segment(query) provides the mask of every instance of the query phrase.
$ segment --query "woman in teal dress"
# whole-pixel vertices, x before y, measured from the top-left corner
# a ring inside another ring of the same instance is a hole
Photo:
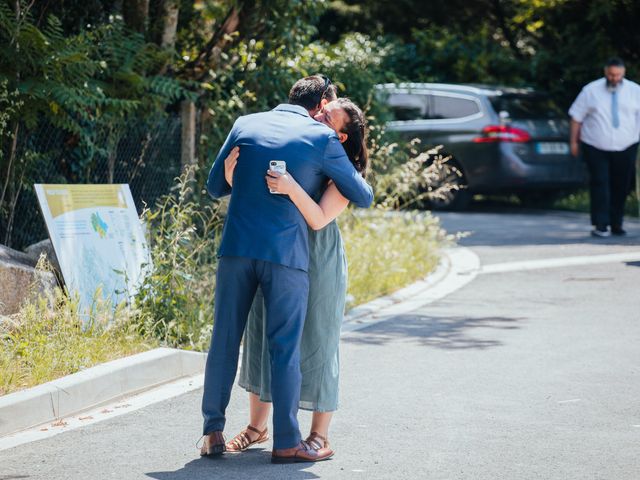
[[[332,182],[328,183],[320,199],[312,199],[289,174],[281,175],[269,171],[266,178],[269,188],[288,195],[300,211],[309,226],[309,295],[307,312],[301,342],[301,367],[302,379],[299,408],[313,411],[310,433],[306,440],[314,448],[329,448],[328,437],[329,424],[338,405],[339,361],[339,338],[344,313],[347,284],[347,265],[343,242],[335,219],[349,204]],[[239,383],[250,395],[250,421],[247,427],[226,444],[227,452],[242,452],[251,445],[268,441],[267,423],[270,410],[270,358],[264,328],[265,315],[262,294],[258,289],[246,326]],[[327,103],[315,118],[335,130],[349,158],[357,170],[364,176],[368,160],[365,138],[365,119],[361,110],[348,99],[342,98]],[[231,185],[233,172],[239,152],[235,148],[225,162],[227,180]]]

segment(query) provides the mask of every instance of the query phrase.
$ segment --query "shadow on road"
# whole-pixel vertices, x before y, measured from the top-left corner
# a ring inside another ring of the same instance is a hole
[[[382,346],[394,341],[409,341],[424,346],[455,350],[460,349],[485,349],[500,346],[501,342],[495,340],[478,338],[481,335],[473,336],[469,333],[473,330],[478,330],[478,334],[483,330],[512,330],[520,328],[516,323],[527,319],[523,318],[491,317],[462,317],[458,316],[442,317],[415,315],[400,315],[363,329],[355,331],[343,337],[343,341],[355,344],[377,345]]]
[[[284,465],[271,465],[270,460],[270,451],[253,448],[239,455],[235,454],[227,454],[214,458],[197,458],[186,464],[178,470],[174,471],[145,473],[148,477],[159,480],[208,480],[215,478],[253,479],[257,478],[268,479],[315,479],[319,477],[313,473],[304,470],[311,467],[313,463],[303,463]]]

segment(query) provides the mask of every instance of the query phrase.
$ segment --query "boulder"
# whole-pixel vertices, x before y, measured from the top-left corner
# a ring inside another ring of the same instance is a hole
[[[0,245],[0,315],[9,315],[17,312],[25,299],[32,295],[55,287],[57,283],[54,275],[50,272],[36,271],[35,267],[37,260],[26,254]]]
[[[60,268],[55,251],[51,242],[48,238],[35,244],[29,246],[25,249],[25,253],[29,256],[31,260],[37,263],[42,253],[46,254],[47,259],[58,273],[60,272]]]

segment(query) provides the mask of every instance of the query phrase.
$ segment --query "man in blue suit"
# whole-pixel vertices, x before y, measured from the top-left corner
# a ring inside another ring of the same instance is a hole
[[[359,207],[369,207],[373,199],[372,190],[348,160],[335,132],[309,115],[310,111],[318,109],[324,94],[331,85],[327,78],[317,75],[299,80],[291,89],[288,104],[282,104],[270,111],[240,117],[235,123],[213,165],[208,178],[207,190],[214,199],[231,194],[220,247],[215,296],[214,329],[207,361],[202,406],[205,438],[201,455],[218,455],[226,451],[222,432],[225,425],[225,414],[237,368],[239,347],[249,311],[258,285],[264,293],[266,313],[266,331],[271,359],[271,386],[273,405],[273,443],[272,462],[316,461],[328,458],[332,452],[328,449],[315,450],[301,440],[297,417],[301,377],[299,345],[307,306],[308,288],[308,249],[307,226],[301,214],[287,196],[269,193],[264,177],[271,160],[284,160],[288,170],[311,197],[315,197],[330,177],[344,196]],[[234,174],[232,191],[224,176],[224,160],[234,146],[240,146],[240,155]]]

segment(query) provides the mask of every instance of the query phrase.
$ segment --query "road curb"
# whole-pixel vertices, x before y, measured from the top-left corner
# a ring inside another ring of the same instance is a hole
[[[370,302],[350,310],[345,317],[342,329],[343,334],[364,328],[394,316],[410,312],[442,298],[472,281],[480,271],[481,267],[479,258],[471,249],[457,246],[443,249],[441,260],[435,270],[424,279],[399,290],[390,295],[378,298]]]
[[[87,369],[26,390],[13,393],[0,397],[0,436],[8,435],[15,432],[53,421],[114,400],[120,397],[137,393],[180,378],[204,372],[207,354],[167,348],[158,348],[153,350],[108,362]]]

